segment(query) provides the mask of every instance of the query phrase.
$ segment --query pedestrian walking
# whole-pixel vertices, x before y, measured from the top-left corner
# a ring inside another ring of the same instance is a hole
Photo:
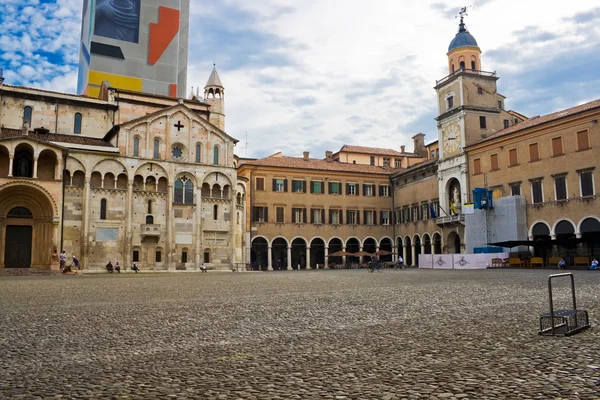
[[[59,256],[60,270],[62,273],[65,268],[66,264],[66,260],[67,256],[65,251],[63,250],[62,250]]]

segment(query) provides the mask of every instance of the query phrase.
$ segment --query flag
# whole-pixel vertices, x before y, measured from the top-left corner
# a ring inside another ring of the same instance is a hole
[[[453,202],[450,202],[450,207],[451,211],[455,214],[453,215],[458,215],[458,214],[457,210]]]
[[[429,208],[430,206],[430,214],[432,219],[436,219],[437,217],[437,215],[435,211],[433,203],[430,203]]]

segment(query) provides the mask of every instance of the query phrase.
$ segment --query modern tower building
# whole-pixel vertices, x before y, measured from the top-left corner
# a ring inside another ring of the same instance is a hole
[[[78,93],[94,97],[98,97],[103,80],[109,82],[110,86],[115,88],[175,97],[185,97],[188,54],[189,16],[189,0],[83,0],[83,7],[79,72],[78,81]]]

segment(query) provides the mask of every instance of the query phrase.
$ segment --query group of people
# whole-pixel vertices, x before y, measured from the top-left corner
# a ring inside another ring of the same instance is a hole
[[[110,260],[106,266],[106,269],[108,273],[112,273],[115,271],[118,273],[122,272],[121,271],[121,267],[118,261],[116,263],[114,267],[112,263]],[[139,268],[137,267],[136,262],[132,262],[131,270],[137,273],[139,272]]]
[[[66,264],[67,256],[66,251],[62,250],[59,256],[59,261],[60,269],[61,273],[73,272],[71,270],[71,266],[75,267],[75,272],[81,269],[81,265],[80,262],[74,254],[72,256],[72,262],[68,267]]]
[[[589,270],[598,270],[599,266],[599,262],[598,262],[597,258],[593,258],[593,259],[589,268]],[[559,262],[558,263],[558,268],[561,269],[566,269],[567,266],[565,261],[561,258]]]

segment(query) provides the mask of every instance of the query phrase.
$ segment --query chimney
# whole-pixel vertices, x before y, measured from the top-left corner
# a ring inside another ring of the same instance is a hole
[[[332,161],[332,153],[333,155],[332,151],[327,151],[325,152],[326,160],[327,161]]]
[[[401,152],[402,153],[406,152],[405,151],[405,145],[402,145],[400,146]]]
[[[303,151],[303,156],[305,161],[308,161],[309,159],[309,154],[311,154],[307,151],[305,151],[304,153]]]

